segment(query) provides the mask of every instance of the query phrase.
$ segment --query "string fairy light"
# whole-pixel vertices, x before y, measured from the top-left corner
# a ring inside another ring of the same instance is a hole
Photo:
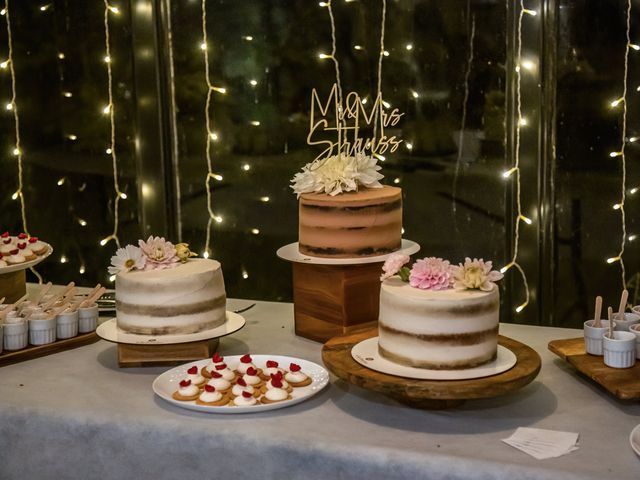
[[[467,61],[464,78],[464,89],[460,130],[458,140],[458,149],[454,174],[452,193],[452,210],[454,223],[456,231],[458,231],[457,212],[457,190],[460,167],[462,159],[464,143],[464,131],[466,127],[467,111],[469,95],[469,81],[474,59],[475,20],[475,14],[471,14],[471,9],[470,0],[467,0],[467,20],[470,16],[471,22],[469,36],[469,41]],[[418,98],[416,92],[414,92],[414,98]]]
[[[618,99],[611,103],[612,108],[618,105],[622,105],[622,114],[621,145],[620,150],[609,154],[610,157],[620,157],[621,161],[621,186],[620,201],[612,207],[620,212],[621,230],[621,235],[620,248],[617,255],[606,260],[609,265],[618,262],[620,265],[622,288],[626,289],[626,270],[623,256],[624,256],[627,239],[626,216],[625,206],[626,196],[627,170],[626,157],[627,131],[627,95],[628,85],[629,55],[630,51],[633,47],[630,36],[631,0],[627,0],[626,5],[626,40],[624,58],[623,85],[622,94]]]
[[[334,65],[338,98],[338,106],[339,116],[341,112],[343,104],[343,95],[341,81],[339,61],[336,56],[337,48],[337,42],[335,22],[332,6],[332,0],[328,0],[325,4],[329,16],[331,29],[331,51],[330,55],[325,55],[325,58],[331,59]],[[338,145],[341,145],[342,139],[342,121],[337,117],[336,122],[338,141]],[[339,149],[338,154],[340,155],[342,149]],[[319,58],[323,58],[322,53]]]
[[[222,223],[222,217],[215,215],[212,208],[212,192],[211,181],[217,179],[222,180],[222,176],[214,173],[212,166],[212,156],[211,152],[212,142],[218,139],[217,133],[212,130],[212,124],[210,112],[211,106],[212,96],[214,92],[225,94],[227,89],[214,86],[211,80],[209,69],[208,37],[206,26],[206,0],[202,0],[201,5],[202,49],[204,57],[204,62],[205,78],[207,89],[204,111],[205,117],[206,142],[205,153],[207,165],[207,172],[205,182],[208,217],[206,229],[206,236],[204,250],[202,254],[204,258],[209,258],[210,254],[210,249],[212,225],[214,221],[217,223]]]
[[[104,114],[109,115],[110,129],[110,142],[109,153],[112,161],[114,195],[114,212],[113,229],[112,233],[100,241],[100,246],[105,246],[108,242],[114,241],[119,248],[120,244],[118,235],[119,219],[119,203],[121,199],[125,199],[128,197],[120,189],[118,178],[118,162],[116,152],[115,137],[116,133],[115,126],[115,111],[113,95],[112,59],[110,45],[109,14],[111,12],[116,13],[106,0],[104,0],[104,27],[105,55],[104,60],[107,67],[108,87],[108,103],[102,110]]]
[[[520,10],[518,18],[517,31],[517,43],[516,66],[515,70],[516,78],[516,97],[517,119],[515,130],[514,162],[512,167],[501,175],[505,178],[515,177],[516,214],[514,224],[514,236],[512,256],[510,262],[500,269],[500,273],[505,273],[511,268],[515,268],[521,275],[525,292],[525,300],[515,309],[516,313],[520,313],[529,305],[530,295],[528,283],[526,275],[522,267],[518,262],[520,231],[520,225],[522,221],[528,225],[532,224],[532,220],[522,214],[521,186],[520,153],[520,131],[523,124],[521,89],[521,71],[520,67],[522,59],[522,26],[523,18],[525,13],[535,16],[532,10],[527,10],[524,6],[524,0],[520,0]]]
[[[21,147],[20,126],[19,115],[17,105],[17,99],[16,76],[13,58],[14,54],[13,47],[13,40],[11,26],[10,3],[6,0],[5,3],[4,12],[7,35],[8,47],[8,58],[5,62],[9,69],[11,81],[11,88],[12,96],[10,101],[7,105],[11,106],[8,110],[12,111],[14,122],[14,129],[15,141],[12,153],[16,158],[18,174],[18,185],[17,190],[13,193],[11,199],[20,201],[20,206],[22,226],[22,230],[28,234],[26,207],[24,192],[23,163],[23,152]]]
[[[385,38],[385,33],[386,13],[387,7],[386,0],[382,0],[381,25],[380,42],[379,49],[380,47],[377,69],[377,83],[376,98],[380,98],[382,101],[382,64],[385,51],[385,46],[384,42]],[[377,114],[374,118],[374,123],[373,136],[375,139],[377,135],[378,117]],[[382,103],[387,109],[391,106],[383,101]]]

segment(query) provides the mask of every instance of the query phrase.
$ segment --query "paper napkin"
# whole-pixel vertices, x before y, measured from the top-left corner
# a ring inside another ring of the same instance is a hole
[[[569,453],[579,448],[577,446],[579,434],[575,433],[532,428],[519,427],[510,437],[502,440],[503,442],[516,448],[532,456],[537,459],[544,459],[558,457]]]

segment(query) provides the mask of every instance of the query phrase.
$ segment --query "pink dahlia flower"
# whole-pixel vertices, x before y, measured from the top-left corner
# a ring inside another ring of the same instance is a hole
[[[400,254],[391,254],[387,259],[383,265],[382,269],[383,273],[380,278],[380,281],[383,281],[392,276],[397,274],[404,265],[410,261],[410,257],[408,255]]]
[[[180,260],[177,255],[175,246],[171,242],[167,241],[162,237],[156,237],[150,236],[147,241],[139,240],[139,244],[140,248],[147,258],[145,270],[149,270],[173,268],[179,265]]]
[[[451,287],[453,279],[453,273],[449,261],[433,257],[429,257],[415,261],[410,273],[409,280],[411,286],[425,290],[429,289],[434,290],[444,290]]]

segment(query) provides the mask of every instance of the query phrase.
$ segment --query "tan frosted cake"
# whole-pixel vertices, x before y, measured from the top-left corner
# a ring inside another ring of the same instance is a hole
[[[222,325],[225,321],[226,311],[226,296],[224,282],[220,263],[211,259],[190,259],[174,268],[150,270],[134,270],[118,273],[116,277],[116,311],[118,328],[130,333],[152,335],[195,333]]]
[[[401,245],[402,225],[402,197],[400,188],[387,186],[380,188],[362,188],[356,192],[348,192],[332,196],[324,193],[306,193],[301,195],[299,203],[299,249],[301,253],[311,256],[341,258],[366,257],[390,253],[399,249]]]
[[[429,369],[460,369],[471,368],[490,361],[496,357],[499,320],[499,290],[495,284],[489,292],[476,289],[458,290],[452,288],[441,290],[421,289],[413,287],[396,276],[383,280],[381,287],[379,322],[379,354],[395,363]]]

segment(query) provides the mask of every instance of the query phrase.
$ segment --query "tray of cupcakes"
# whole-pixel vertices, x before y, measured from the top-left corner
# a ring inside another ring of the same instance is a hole
[[[321,365],[305,360],[288,356],[274,355],[250,355],[221,357],[217,352],[212,358],[188,363],[171,369],[157,377],[153,384],[153,390],[162,399],[181,408],[210,413],[221,413],[225,414],[246,413],[277,409],[297,404],[310,398],[327,386],[329,379],[329,374]]]
[[[105,288],[98,284],[86,295],[77,295],[75,284],[71,282],[62,290],[55,294],[48,293],[53,285],[49,282],[35,295],[30,298],[26,295],[13,303],[3,304],[4,299],[0,299],[0,365],[9,364],[43,355],[93,342],[98,338],[95,333],[99,315],[96,301],[105,292]]]

